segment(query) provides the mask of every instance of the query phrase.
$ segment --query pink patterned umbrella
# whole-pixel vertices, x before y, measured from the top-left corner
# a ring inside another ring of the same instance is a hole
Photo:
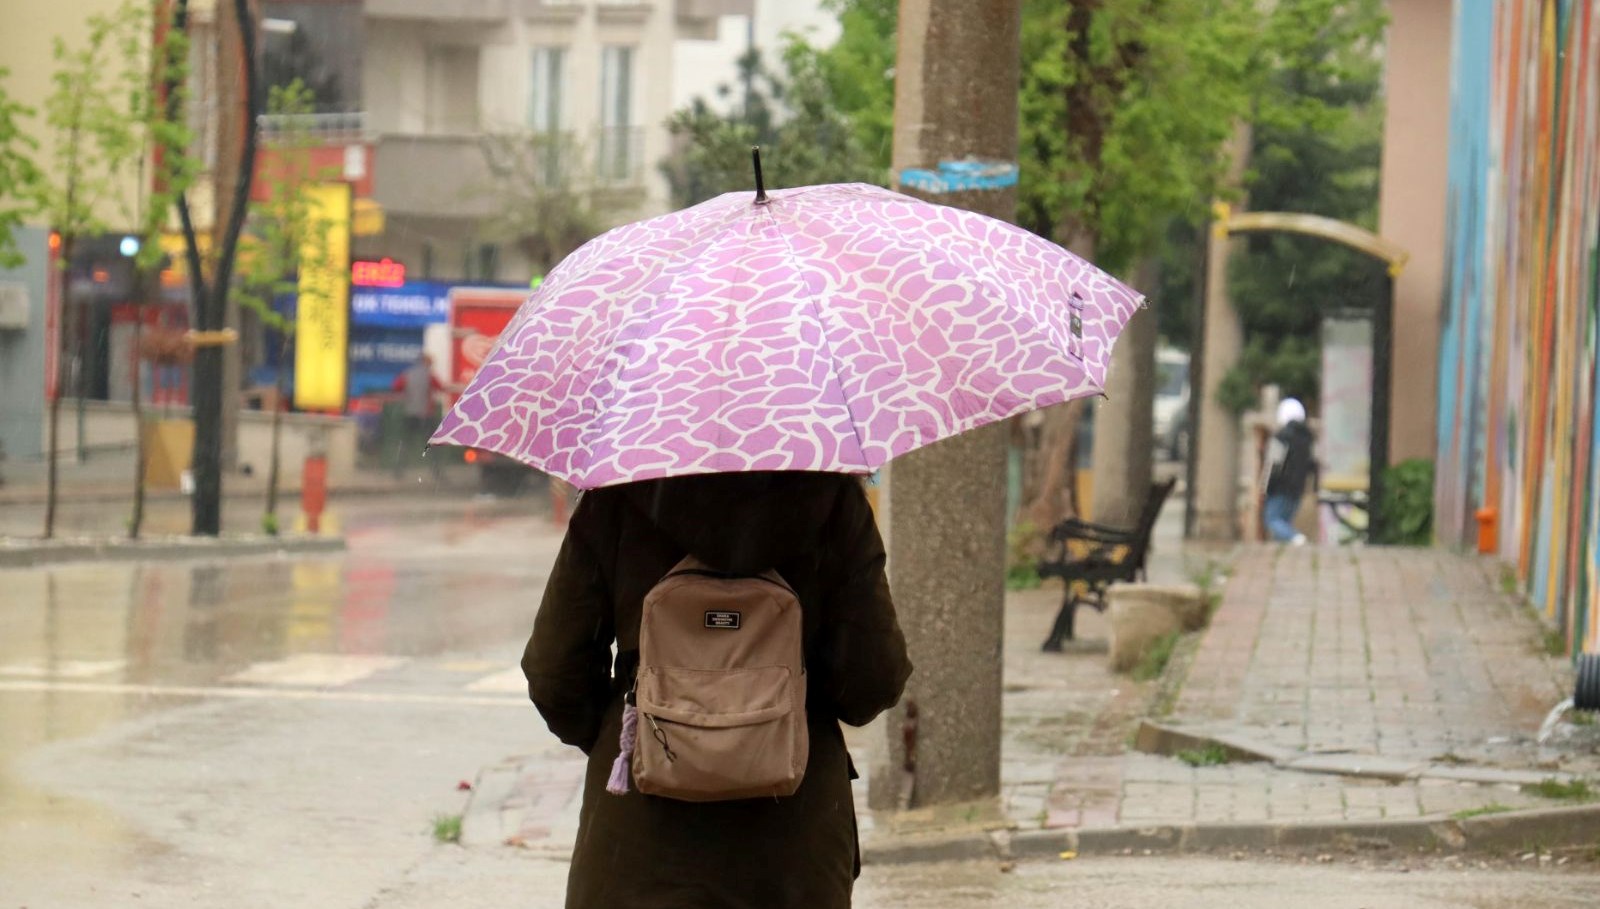
[[[897,455],[1006,417],[1101,392],[1114,340],[1143,297],[1069,252],[1005,222],[866,185],[848,184],[777,190],[762,202],[747,192],[730,193],[693,207],[611,230],[565,258],[522,307],[430,441],[497,451],[583,488],[672,476],[765,469],[871,473]]]

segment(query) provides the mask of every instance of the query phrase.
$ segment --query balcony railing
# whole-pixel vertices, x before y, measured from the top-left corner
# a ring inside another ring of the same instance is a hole
[[[269,143],[295,137],[301,137],[330,144],[360,140],[365,134],[365,113],[361,111],[348,112],[277,115],[261,115],[256,119],[261,138]]]
[[[421,21],[452,22],[466,24],[491,24],[506,19],[510,11],[510,0],[410,0],[365,0],[362,13],[372,18]]]
[[[552,131],[486,135],[482,137],[482,147],[490,172],[499,179],[540,186],[557,186],[583,181],[582,169],[588,160],[581,154],[583,146],[572,131]]]

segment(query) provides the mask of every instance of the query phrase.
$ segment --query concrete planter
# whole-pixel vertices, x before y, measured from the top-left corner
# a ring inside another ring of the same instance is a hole
[[[188,419],[158,419],[145,421],[140,428],[146,458],[144,476],[147,487],[153,489],[180,489],[182,475],[191,465],[194,442],[194,423]]]
[[[1112,671],[1125,672],[1138,665],[1143,656],[1157,640],[1177,632],[1197,630],[1205,624],[1205,604],[1200,589],[1192,585],[1172,585],[1124,584],[1112,586],[1108,592],[1108,616],[1110,628],[1109,658]]]

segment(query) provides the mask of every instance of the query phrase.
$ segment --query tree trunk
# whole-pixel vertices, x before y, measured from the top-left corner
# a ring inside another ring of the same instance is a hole
[[[58,470],[60,405],[65,383],[67,338],[66,315],[68,311],[68,286],[66,267],[70,262],[74,243],[73,237],[65,235],[62,239],[60,267],[47,276],[47,280],[60,282],[56,296],[58,308],[55,316],[58,328],[54,354],[56,362],[55,391],[49,403],[46,506],[43,537],[49,539],[54,536],[58,494]],[[69,187],[69,200],[73,193]]]
[[[1147,308],[1135,313],[1115,345],[1107,383],[1107,400],[1098,408],[1093,445],[1094,486],[1092,514],[1095,522],[1126,527],[1134,523],[1148,494],[1153,471],[1153,402],[1155,391],[1155,351],[1159,340],[1155,313]],[[1151,257],[1139,265],[1130,283],[1137,288],[1154,289],[1159,276],[1157,260]]]
[[[1077,435],[1085,407],[1093,405],[1080,401],[1043,410],[1041,427],[1035,438],[1036,450],[1029,459],[1025,489],[1033,491],[1023,512],[1037,531],[1043,533],[1068,516],[1082,516],[1083,510],[1077,499]],[[1088,262],[1093,260],[1096,244],[1096,237],[1069,213],[1057,224],[1056,235],[1063,238],[1065,247]]]
[[[1240,457],[1241,433],[1238,415],[1222,405],[1216,397],[1223,380],[1238,360],[1245,340],[1239,318],[1228,297],[1227,267],[1234,241],[1214,226],[1206,232],[1205,298],[1202,330],[1202,371],[1191,383],[1191,394],[1199,397],[1199,417],[1190,434],[1194,451],[1194,516],[1191,532],[1195,539],[1227,543],[1239,539]],[[1225,186],[1240,187],[1249,160],[1252,133],[1249,124],[1238,123],[1228,151],[1230,162]],[[1235,200],[1235,210],[1243,210],[1244,200]]]
[[[285,396],[290,336],[289,331],[280,331],[280,351],[275,387],[276,392],[273,404],[266,506],[263,523],[266,532],[272,535],[278,535],[277,507],[280,476],[280,443],[283,400]]]
[[[239,55],[221,54],[219,59],[240,73],[242,113],[236,124],[242,139],[238,156],[221,155],[225,171],[232,170],[231,197],[219,195],[218,201],[226,206],[226,220],[216,247],[215,265],[209,292],[197,295],[197,311],[202,317],[201,330],[214,331],[227,328],[232,271],[253,177],[258,131],[255,123],[262,106],[256,67],[255,19],[248,0],[235,0],[230,4],[219,4],[219,21],[232,19],[239,41]],[[193,369],[195,437],[193,468],[195,484],[192,531],[196,535],[218,536],[221,524],[221,494],[226,398],[237,395],[239,389],[226,387],[225,351],[221,346],[203,346],[198,349]],[[185,232],[191,262],[197,261],[192,225],[186,225]],[[232,84],[219,76],[219,87]],[[219,187],[230,181],[219,178]]]
[[[1067,517],[1081,514],[1076,498],[1076,439],[1085,403],[1076,401],[1043,411],[1041,424],[1029,466],[1031,497],[1024,513],[1026,519],[1039,533],[1043,533]]]
[[[129,539],[138,539],[141,533],[144,511],[146,488],[145,475],[147,452],[143,422],[142,397],[142,377],[140,349],[142,337],[143,305],[136,305],[133,341],[131,406],[135,432],[136,457],[133,506],[129,524]],[[141,298],[138,303],[143,303],[143,282],[136,283]]]

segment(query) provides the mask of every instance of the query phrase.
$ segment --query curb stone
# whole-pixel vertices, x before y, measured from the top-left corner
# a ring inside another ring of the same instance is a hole
[[[19,545],[0,540],[0,568],[24,568],[71,562],[104,562],[138,560],[191,560],[283,554],[331,553],[345,551],[346,545],[343,536],[286,536],[282,537],[206,538],[159,538],[133,541],[124,539],[93,538],[53,541],[27,541]]]
[[[371,497],[398,494],[415,494],[447,496],[473,491],[476,487],[467,483],[437,487],[424,482],[414,485],[405,481],[368,481],[356,479],[329,486],[327,491],[329,499]],[[57,498],[58,504],[74,504],[125,503],[131,501],[132,492],[129,488],[107,489],[59,490]],[[37,506],[46,504],[47,497],[43,491],[25,487],[8,488],[0,484],[0,505]],[[223,489],[220,497],[225,501],[259,498],[265,495],[265,487],[241,486]],[[168,502],[187,501],[192,497],[188,494],[168,489],[146,491],[146,502]],[[301,493],[300,484],[296,482],[280,486],[279,494],[281,498],[296,499]]]
[[[1227,734],[1216,734],[1159,723],[1148,719],[1142,719],[1136,734],[1134,749],[1145,753],[1169,757],[1186,750],[1200,750],[1210,747],[1221,748],[1232,761],[1269,763],[1282,770],[1401,782],[1425,779],[1489,785],[1534,785],[1551,780],[1569,782],[1576,778],[1573,774],[1559,771],[1535,771],[1434,763],[1424,760],[1409,760],[1357,753],[1309,753],[1292,751]]]
[[[1227,850],[1284,848],[1291,849],[1330,848],[1348,852],[1402,850],[1453,853],[1494,852],[1600,844],[1600,804],[1557,808],[1539,808],[1459,819],[1439,816],[1382,821],[1349,821],[1242,824],[1178,824],[1077,829],[1030,830],[1010,834],[1002,852],[990,836],[973,834],[903,841],[862,843],[863,863],[876,864],[985,859],[1049,859],[1070,851],[1081,855],[1170,854]]]

